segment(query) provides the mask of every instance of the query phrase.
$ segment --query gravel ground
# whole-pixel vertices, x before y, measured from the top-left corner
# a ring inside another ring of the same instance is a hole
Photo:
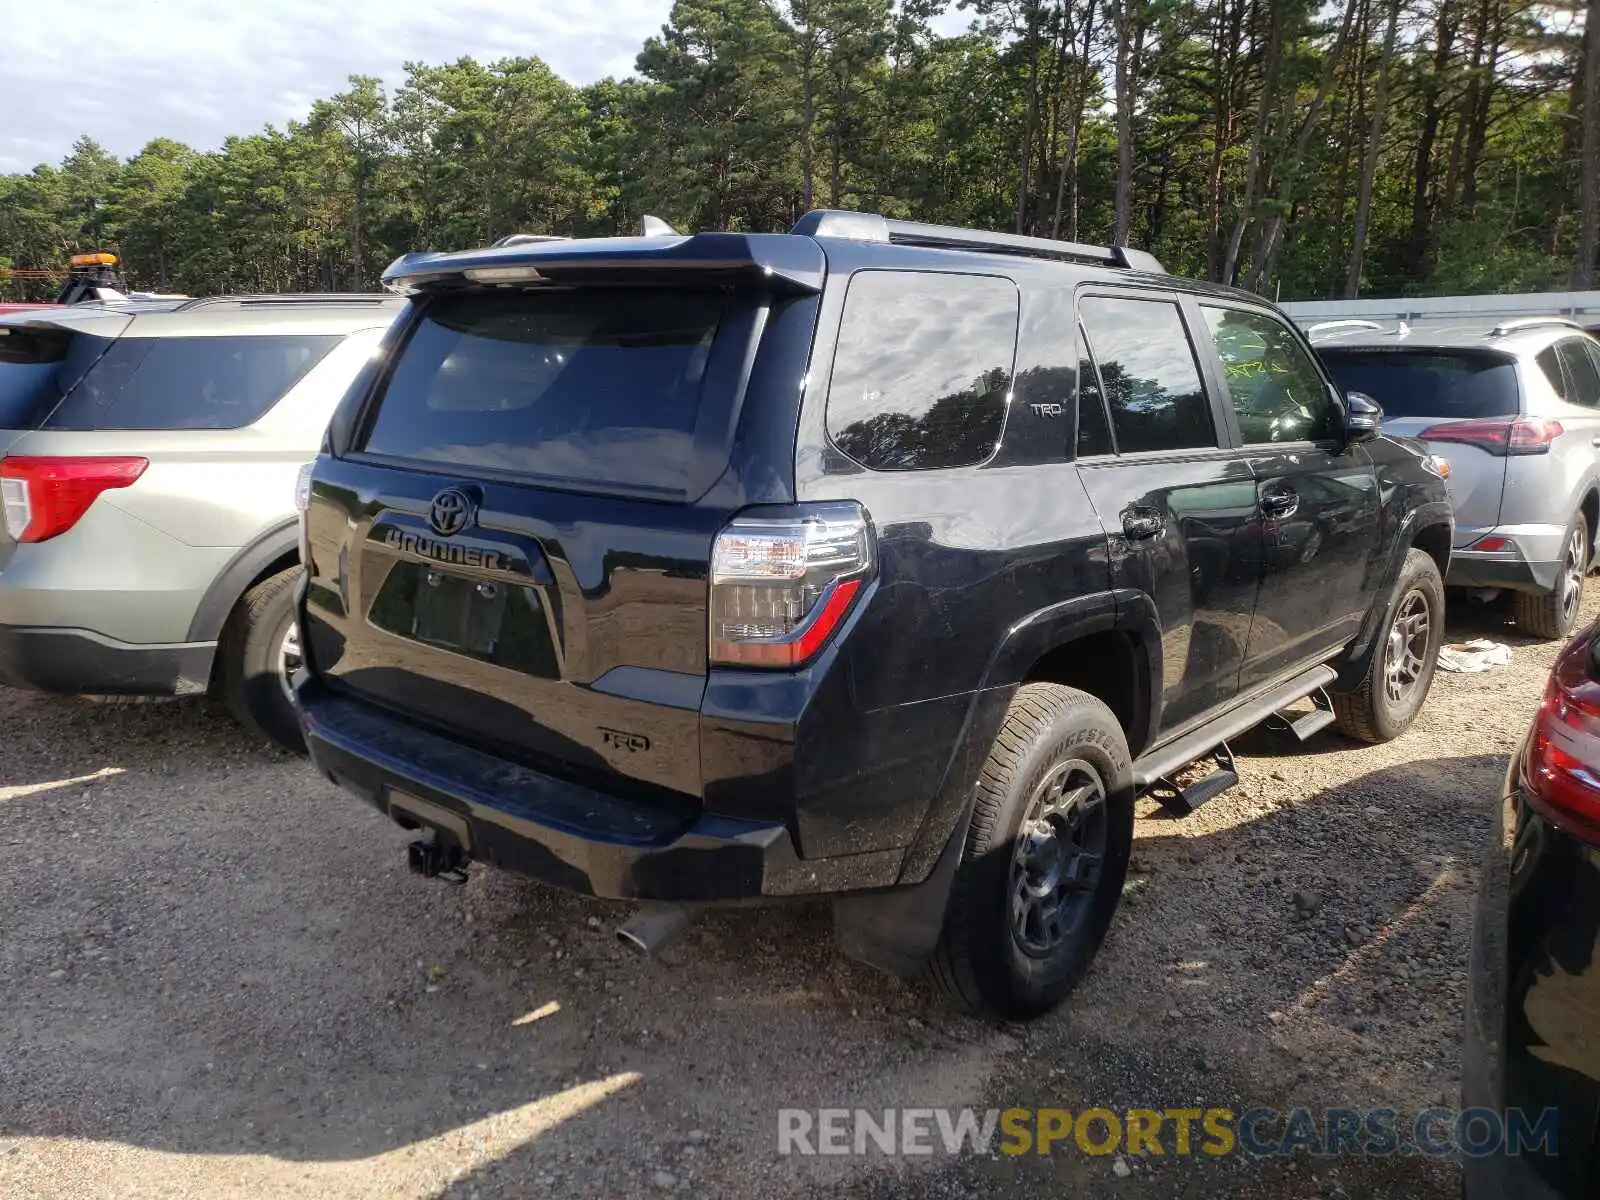
[[[0,1121],[0,1195],[49,1197],[952,1196],[1454,1197],[1454,1165],[1416,1159],[1085,1158],[937,1158],[909,1167],[875,1159],[781,1159],[774,1151],[779,1107],[1386,1105],[1407,1112],[1454,1100],[1474,875],[1505,759],[1526,727],[1558,647],[1518,640],[1491,611],[1455,618],[1452,637],[1490,634],[1514,645],[1513,664],[1478,677],[1441,676],[1416,728],[1389,746],[1357,747],[1326,734],[1299,748],[1260,731],[1238,744],[1243,784],[1181,822],[1142,807],[1128,897],[1091,977],[1062,1011],[1028,1028],[997,1029],[941,1010],[925,993],[839,959],[823,905],[712,913],[655,964],[628,957],[611,935],[619,911],[481,869],[460,889],[422,881],[405,872],[405,834],[314,776],[302,762],[262,749],[203,701],[111,708],[0,690]]]

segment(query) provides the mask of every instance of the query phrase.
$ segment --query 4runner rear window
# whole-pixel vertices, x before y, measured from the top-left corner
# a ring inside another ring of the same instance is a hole
[[[827,405],[827,430],[835,445],[857,463],[875,470],[924,470],[978,465],[994,454],[1003,427],[1016,347],[1018,302],[1016,287],[1007,279],[922,272],[862,271],[851,278],[842,317]]]
[[[1381,406],[1386,417],[1481,418],[1516,415],[1520,406],[1515,364],[1509,358],[1496,354],[1419,349],[1402,351],[1388,350],[1322,349],[1319,353],[1341,389],[1368,394]]]
[[[729,300],[726,292],[678,287],[451,294],[429,302],[400,354],[362,449],[374,454],[460,468],[476,468],[606,485],[680,487],[691,462],[703,381],[712,344]]]
[[[342,339],[337,335],[261,335],[204,337],[124,338],[117,339],[44,422],[44,428],[87,430],[218,430],[242,428],[255,422]]]

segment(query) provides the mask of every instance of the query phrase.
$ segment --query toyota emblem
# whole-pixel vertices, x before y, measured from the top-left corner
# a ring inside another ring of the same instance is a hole
[[[448,488],[435,495],[428,516],[429,525],[439,535],[447,537],[459,533],[472,522],[474,515],[474,503],[468,494],[460,488]]]

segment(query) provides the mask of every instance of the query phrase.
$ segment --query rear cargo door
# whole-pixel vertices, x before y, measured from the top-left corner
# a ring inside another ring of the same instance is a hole
[[[387,380],[343,458],[319,460],[307,520],[311,573],[306,605],[307,643],[322,679],[482,748],[572,777],[621,776],[667,805],[690,804],[699,791],[698,709],[707,667],[707,575],[713,538],[746,493],[723,480],[753,348],[763,328],[785,321],[766,299],[738,288],[677,285],[448,292],[424,303]]]

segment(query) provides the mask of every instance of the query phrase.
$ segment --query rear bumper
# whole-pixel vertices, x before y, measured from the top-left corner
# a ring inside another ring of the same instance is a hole
[[[313,680],[298,689],[302,724],[312,762],[323,774],[405,826],[428,825],[465,842],[468,856],[572,891],[604,898],[674,902],[722,902],[831,890],[827,876],[799,859],[786,826],[704,813],[683,816],[536,771],[457,743],[361,702],[335,695]]]
[[[1560,526],[1526,525],[1481,529],[1473,544],[1453,549],[1447,580],[1451,586],[1499,588],[1539,593],[1554,591],[1561,570],[1566,531]],[[1492,551],[1474,550],[1473,545],[1489,536],[1505,538],[1505,548]]]
[[[66,694],[188,695],[206,691],[216,647],[214,642],[149,645],[124,643],[86,629],[0,625],[0,684],[48,692]]]

